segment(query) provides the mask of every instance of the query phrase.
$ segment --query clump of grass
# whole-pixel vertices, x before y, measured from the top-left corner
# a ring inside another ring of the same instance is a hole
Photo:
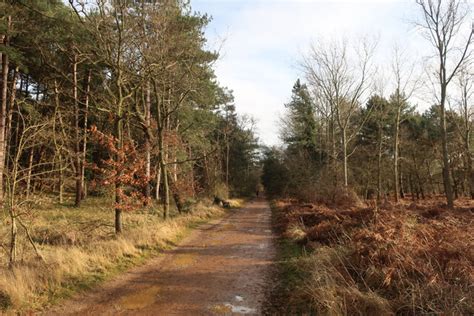
[[[308,299],[312,310],[318,315],[393,315],[389,301],[369,289],[360,289],[356,281],[349,273],[346,260],[350,249],[342,246],[334,247],[323,246],[311,255],[301,262],[303,271],[309,271],[309,275],[298,288],[299,292]]]
[[[76,290],[89,287],[113,274],[141,261],[148,256],[173,244],[186,233],[188,227],[222,214],[223,210],[208,203],[199,203],[193,206],[190,212],[163,222],[161,215],[146,209],[135,212],[124,214],[124,233],[118,237],[114,235],[112,223],[113,215],[109,207],[110,203],[101,199],[88,199],[81,208],[71,208],[50,204],[50,209],[45,206],[35,212],[34,220],[30,219],[30,227],[34,240],[38,243],[45,262],[37,261],[25,245],[18,245],[24,258],[11,269],[7,269],[7,252],[3,252],[0,257],[3,266],[0,270],[0,308],[17,310],[40,309],[54,301],[68,296]],[[0,231],[1,235],[7,235],[7,231]]]

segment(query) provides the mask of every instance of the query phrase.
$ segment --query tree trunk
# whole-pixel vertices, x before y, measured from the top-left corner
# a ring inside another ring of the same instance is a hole
[[[377,171],[377,205],[379,205],[381,200],[382,188],[382,174],[381,170],[382,160],[382,129],[380,125],[378,127],[378,150]]]
[[[164,158],[162,156],[160,164],[161,172],[163,177],[163,181],[164,199],[163,204],[164,208],[163,217],[166,221],[169,217],[169,210],[170,206],[169,189],[168,174],[166,165],[164,161]]]
[[[10,90],[11,91],[10,95],[9,104],[7,111],[6,117],[7,123],[6,121],[5,140],[5,148],[4,150],[6,159],[9,152],[10,140],[13,113],[15,108],[16,94],[17,87],[16,87],[19,76],[19,67],[17,66],[14,71],[13,77]],[[8,160],[4,165],[8,166]]]
[[[178,211],[180,214],[183,213],[184,209],[184,201],[183,201],[178,189],[176,183],[171,175],[168,175],[170,189]]]
[[[429,182],[431,191],[431,194],[434,195],[436,194],[436,188],[434,182],[433,175],[431,171],[430,165],[428,161],[426,161],[426,165],[429,178]]]
[[[31,148],[29,155],[28,172],[27,176],[26,191],[26,198],[28,199],[30,194],[31,182],[32,173],[33,165],[34,152],[34,148]]]
[[[121,217],[122,213],[121,207],[122,203],[122,186],[120,182],[116,180],[115,185],[115,204],[116,202],[115,209],[115,234],[121,234],[123,230]],[[119,110],[117,122],[117,130],[118,150],[121,150],[123,146],[123,124],[121,114],[122,116],[121,110],[121,106],[119,106]],[[118,173],[116,177],[120,177],[120,173]],[[119,161],[119,159],[116,160]]]
[[[9,58],[7,54],[3,52],[2,58],[1,95],[0,118],[0,206],[2,206],[4,201],[4,187],[3,179],[4,175],[5,159],[5,131],[6,115],[8,92],[8,82],[9,62]],[[10,29],[11,23],[11,16],[7,16],[7,34],[8,34]],[[3,46],[8,46],[9,42],[8,36],[6,35],[3,38]]]
[[[61,151],[59,154],[59,174],[58,183],[59,189],[58,187],[59,193],[59,202],[61,205],[64,201],[64,174],[63,167],[64,169],[63,163],[63,159]]]
[[[147,178],[146,182],[145,193],[146,200],[145,204],[147,205],[150,197],[151,197],[150,179],[151,179],[151,140],[149,137],[149,130],[151,127],[151,91],[150,84],[151,83],[147,82],[146,90],[145,111],[145,121],[146,125],[145,140],[145,149],[146,159],[145,174]]]
[[[413,183],[412,179],[412,175],[410,173],[409,178],[409,187],[411,194],[412,200],[415,201],[415,196]]]
[[[79,208],[82,198],[82,178],[81,155],[82,153],[80,144],[81,142],[79,121],[80,117],[79,112],[78,88],[77,71],[77,66],[78,64],[76,55],[74,55],[73,70],[73,88],[74,110],[74,120],[75,134],[74,145],[75,155],[74,159],[75,163],[75,181],[76,185],[75,190],[75,206]]]
[[[90,98],[89,93],[90,95],[91,70],[89,70],[86,82],[85,92],[84,111],[84,118],[82,148],[82,152],[81,159],[82,157],[81,166],[81,199],[85,199],[87,195],[87,190],[85,182],[85,168],[87,161],[87,152],[88,120],[89,102]]]
[[[348,164],[347,149],[346,130],[344,127],[342,130],[342,139],[343,159],[343,168],[344,182],[344,186],[347,187],[348,185]]]
[[[10,223],[11,228],[10,243],[9,266],[11,268],[13,267],[16,261],[17,253],[17,234],[18,230],[16,222],[16,216],[11,208],[13,206],[10,206],[10,217],[11,225]]]
[[[115,234],[119,235],[120,234],[122,233],[123,228],[122,223],[122,219],[121,217],[122,211],[121,209],[116,207],[115,210]],[[116,194],[116,203],[119,204],[121,203],[121,198],[120,196]]]
[[[159,165],[157,166],[156,167],[156,181],[155,194],[155,198],[158,202],[160,199],[160,195],[161,177],[161,169]]]
[[[454,201],[453,192],[450,179],[449,153],[448,148],[448,143],[447,126],[445,109],[446,89],[446,84],[441,83],[441,91],[440,114],[441,126],[442,148],[443,172],[443,181],[444,187],[447,203],[448,208],[454,208]]]
[[[398,105],[395,125],[394,138],[394,144],[393,148],[394,156],[393,173],[394,187],[394,194],[395,202],[399,202],[399,190],[400,192],[399,183],[399,179],[398,162],[399,156],[398,158],[399,152],[399,129],[400,125],[401,107],[398,92],[397,93],[397,97]]]
[[[124,102],[122,80],[122,73],[119,65],[116,82],[117,87],[118,91],[118,96],[117,111],[115,119],[115,131],[117,142],[117,151],[119,152],[122,150],[124,142],[123,127],[123,120]],[[122,184],[119,179],[121,175],[120,171],[116,169],[115,192],[115,232],[117,235],[121,234],[123,230],[121,217],[122,211],[121,207],[123,202],[122,199]],[[116,156],[116,161],[123,164],[118,153]]]
[[[465,129],[464,142],[465,159],[466,167],[466,176],[469,189],[469,193],[472,199],[474,199],[474,174],[472,166],[472,156],[470,148],[471,138],[471,122],[469,110],[468,99],[468,92],[465,84],[462,89],[463,99],[463,109]]]
[[[471,199],[474,199],[474,174],[472,166],[472,157],[470,153],[467,156],[467,171],[469,187]],[[469,147],[469,143],[467,143],[466,150],[470,152]]]

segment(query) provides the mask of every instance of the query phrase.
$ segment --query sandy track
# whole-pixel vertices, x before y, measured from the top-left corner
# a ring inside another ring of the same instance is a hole
[[[182,241],[178,247],[140,267],[136,268],[92,291],[67,302],[46,313],[48,315],[207,315],[261,314],[261,307],[266,295],[267,283],[271,277],[271,264],[275,254],[274,244],[271,228],[271,214],[267,201],[257,200],[247,204],[244,208],[232,212],[222,220],[209,223],[198,228]]]

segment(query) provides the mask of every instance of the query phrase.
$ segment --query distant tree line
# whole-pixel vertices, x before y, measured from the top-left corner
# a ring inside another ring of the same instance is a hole
[[[472,52],[473,26],[469,24],[470,5],[466,2],[450,0],[424,1],[420,0],[415,3],[421,10],[419,29],[433,47],[432,58],[418,75],[414,58],[410,61],[401,48],[396,48],[390,65],[377,67],[374,60],[375,44],[365,38],[353,43],[346,41],[316,42],[302,61],[306,84],[299,80],[294,84],[291,100],[286,106],[286,112],[282,120],[281,137],[284,147],[266,148],[262,178],[268,194],[292,196],[305,200],[337,199],[337,192],[352,190],[366,198],[398,200],[408,195],[415,200],[437,194],[445,194],[448,206],[452,208],[454,199],[464,195],[474,199],[474,174],[472,169],[473,83]],[[431,107],[423,113],[418,112],[412,100],[415,96],[428,102],[434,100]],[[390,81],[380,79],[390,77]]]

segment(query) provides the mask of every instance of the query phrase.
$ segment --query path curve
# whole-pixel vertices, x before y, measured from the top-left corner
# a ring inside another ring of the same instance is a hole
[[[259,315],[266,296],[271,273],[271,265],[275,255],[275,248],[271,228],[271,212],[267,202],[261,198],[249,203],[243,208],[231,211],[225,218],[201,226],[195,230],[174,249],[140,267],[136,268],[88,293],[69,301],[45,314],[49,315],[237,315],[242,314]]]

